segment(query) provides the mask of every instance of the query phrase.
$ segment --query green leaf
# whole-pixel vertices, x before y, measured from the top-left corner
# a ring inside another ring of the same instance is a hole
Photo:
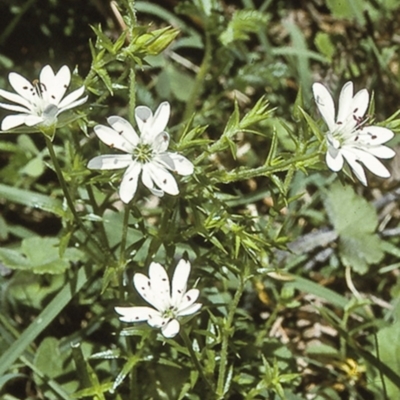
[[[329,218],[340,238],[340,256],[344,265],[349,266],[355,271],[361,274],[367,272],[369,265],[378,262],[382,259],[384,254],[379,237],[374,233],[378,223],[378,219],[376,213],[375,208],[364,199],[356,194],[350,186],[343,187],[340,183],[335,183],[331,187],[325,201],[326,208]]]
[[[318,32],[316,36],[314,41],[317,48],[321,53],[327,57],[330,62],[335,52],[335,47],[332,42],[329,35],[327,33],[323,32]]]
[[[79,260],[83,255],[78,249],[70,248],[65,250],[63,257],[60,257],[58,247],[60,241],[56,238],[43,238],[34,236],[23,240],[19,250],[0,248],[0,260],[8,267],[12,269],[17,269],[28,270],[37,274],[45,274],[43,273],[58,274],[63,272],[70,266],[70,262]]]
[[[63,218],[67,218],[68,214],[63,208],[60,200],[49,197],[32,191],[20,189],[6,185],[0,184],[0,197],[15,203],[24,205],[29,207],[36,208],[55,214]]]
[[[69,284],[65,285],[54,298],[29,326],[19,337],[0,357],[0,376],[4,374],[11,366],[15,361],[25,350],[28,346],[32,344],[35,340],[69,302],[75,294],[79,292],[82,287],[87,281],[89,275],[83,266],[78,272],[75,279]]]

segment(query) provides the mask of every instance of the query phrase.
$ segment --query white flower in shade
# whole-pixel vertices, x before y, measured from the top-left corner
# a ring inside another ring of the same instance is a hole
[[[177,195],[179,191],[175,178],[168,170],[173,171],[185,176],[193,173],[193,164],[183,156],[176,153],[167,152],[169,141],[169,135],[164,131],[170,115],[170,106],[168,102],[162,102],[154,115],[148,107],[140,106],[135,109],[135,117],[140,133],[140,137],[129,122],[118,116],[111,116],[107,120],[111,127],[100,125],[95,126],[94,130],[99,139],[112,148],[120,150],[128,154],[100,155],[89,161],[88,168],[101,170],[126,168],[119,190],[120,199],[127,204],[132,200],[137,190],[138,180],[140,175],[143,184],[155,195],[161,197],[165,192],[172,195]]]
[[[157,263],[152,262],[149,268],[149,278],[139,272],[135,274],[133,280],[135,287],[143,299],[155,308],[145,306],[123,307],[115,307],[115,311],[120,315],[120,320],[126,322],[141,322],[146,321],[151,327],[160,328],[165,338],[172,338],[180,331],[180,325],[178,318],[196,313],[203,306],[199,303],[195,303],[199,295],[199,289],[191,289],[187,291],[187,282],[190,272],[191,266],[189,262],[181,259],[176,267],[172,280],[172,287],[170,290],[170,284],[168,275],[164,267]]]
[[[9,81],[16,94],[0,89],[0,96],[7,100],[17,104],[12,104],[0,103],[0,107],[9,110],[17,112],[17,114],[7,116],[2,120],[1,129],[5,131],[22,125],[44,127],[48,127],[56,125],[58,115],[65,111],[83,104],[87,100],[87,96],[80,98],[86,89],[82,86],[68,95],[63,99],[71,80],[71,74],[68,66],[63,66],[55,75],[52,67],[48,65],[42,68],[39,78],[32,83],[20,75],[14,72],[9,73]]]
[[[326,161],[329,168],[335,172],[341,170],[345,160],[363,185],[367,186],[367,181],[363,166],[379,177],[388,178],[390,174],[386,167],[377,158],[388,159],[395,155],[395,151],[383,145],[395,135],[392,131],[383,127],[366,125],[367,120],[364,116],[369,104],[369,95],[367,89],[362,89],[353,96],[353,82],[347,82],[342,88],[339,99],[338,112],[335,122],[335,107],[333,99],[326,87],[319,83],[314,83],[313,88],[314,97],[318,108],[329,129],[326,135],[328,150],[326,156]]]

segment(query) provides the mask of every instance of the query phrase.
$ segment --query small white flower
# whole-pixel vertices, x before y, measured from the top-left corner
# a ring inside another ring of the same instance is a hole
[[[367,180],[363,166],[376,175],[387,179],[391,175],[386,167],[377,158],[387,159],[392,157],[396,154],[391,148],[381,145],[393,138],[394,134],[390,129],[378,126],[367,126],[364,116],[367,110],[369,102],[369,95],[367,89],[362,89],[353,96],[353,82],[347,82],[342,88],[339,99],[338,113],[335,122],[335,106],[332,97],[324,85],[314,82],[313,89],[314,97],[319,110],[329,129],[326,135],[328,150],[326,156],[326,161],[329,168],[336,172],[342,169],[345,159],[356,176],[363,185],[367,186]]]
[[[143,299],[155,308],[145,306],[123,307],[115,307],[115,311],[120,315],[120,320],[124,322],[141,322],[146,321],[151,327],[160,328],[165,338],[172,338],[179,332],[180,326],[178,318],[196,313],[203,306],[199,303],[195,303],[199,295],[199,289],[191,289],[187,291],[187,282],[190,272],[191,264],[187,261],[181,259],[177,265],[172,280],[172,287],[170,290],[170,285],[169,278],[165,269],[158,263],[152,262],[149,268],[149,278],[140,273],[136,273],[133,279],[135,287]]]
[[[132,200],[136,192],[140,173],[142,182],[154,195],[161,197],[165,192],[172,195],[180,193],[175,179],[168,169],[185,176],[193,173],[193,164],[183,156],[176,153],[167,152],[169,141],[169,135],[164,131],[170,115],[170,106],[168,102],[162,102],[154,115],[148,107],[140,106],[135,109],[135,118],[141,134],[140,138],[129,122],[118,116],[112,116],[107,119],[112,128],[102,125],[95,126],[94,130],[99,139],[112,148],[116,148],[129,154],[120,155],[116,154],[98,156],[89,161],[88,168],[101,170],[127,168],[123,176],[119,191],[120,199],[127,204]]]
[[[9,110],[17,112],[18,114],[6,116],[3,120],[1,126],[2,131],[8,130],[24,124],[30,126],[48,127],[56,124],[58,115],[67,110],[83,104],[87,100],[88,96],[78,99],[83,95],[85,88],[83,86],[71,93],[63,99],[71,79],[71,74],[68,66],[63,66],[55,75],[52,67],[48,65],[42,68],[39,78],[32,83],[20,75],[14,72],[9,73],[9,81],[16,94],[0,89],[0,96],[18,105],[0,103],[0,107]]]

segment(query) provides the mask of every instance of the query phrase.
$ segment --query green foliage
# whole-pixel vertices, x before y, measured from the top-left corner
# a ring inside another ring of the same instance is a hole
[[[381,241],[375,232],[378,224],[378,220],[375,209],[364,199],[360,197],[349,187],[337,183],[331,187],[325,201],[326,209],[330,220],[339,236],[340,240],[339,254],[344,265],[351,267],[354,271],[364,275],[368,270],[369,265],[377,263],[382,260],[384,254],[382,248]]]
[[[379,125],[400,133],[396,99],[400,96],[398,73],[398,45],[394,37],[396,1],[327,1],[324,6],[315,1],[304,7],[279,0],[260,2],[244,0],[243,4],[213,0],[169,2],[138,1],[88,2],[79,6],[55,0],[39,8],[36,1],[1,5],[0,64],[4,71],[16,71],[31,81],[42,64],[75,66],[71,88],[84,85],[90,100],[84,105],[59,116],[56,132],[41,132],[35,127],[23,126],[0,136],[0,397],[8,400],[17,398],[76,399],[227,399],[286,399],[395,398],[400,386],[400,371],[397,358],[399,278],[397,169],[391,167],[392,179],[370,179],[371,187],[362,187],[339,171],[340,182],[324,163],[327,128],[317,114],[311,91],[312,82],[322,81],[336,94],[347,79],[374,92],[364,124]],[[94,127],[113,115],[123,116],[140,133],[134,108],[147,105],[154,112],[162,101],[169,101],[172,110],[167,126],[171,152],[182,154],[195,165],[193,174],[182,176],[173,172],[180,194],[155,197],[139,178],[137,193],[129,204],[123,204],[117,195],[125,169],[89,171],[87,161],[101,154],[123,154],[115,145],[105,146],[94,133]],[[197,313],[179,317],[180,334],[170,339],[146,322],[120,322],[114,307],[149,306],[131,283],[135,273],[147,274],[151,261],[164,265],[170,277],[178,259],[191,261],[191,273],[187,287],[199,288],[202,307]],[[6,74],[0,76],[0,89],[10,90]],[[395,147],[399,141],[396,136],[388,146]],[[2,110],[2,118],[13,110]],[[28,25],[33,35],[25,35]]]

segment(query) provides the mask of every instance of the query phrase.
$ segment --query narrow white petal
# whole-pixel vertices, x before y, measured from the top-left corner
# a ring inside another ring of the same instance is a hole
[[[369,95],[367,89],[363,89],[356,93],[350,106],[350,110],[349,110],[355,118],[356,119],[362,119],[364,116],[368,108],[369,100]]]
[[[170,105],[168,102],[164,102],[159,105],[159,106],[156,111],[152,120],[152,126],[151,128],[155,135],[156,135],[164,131],[167,125],[170,115]]]
[[[43,116],[31,115],[27,115],[24,122],[25,124],[26,125],[31,127],[41,123],[45,122],[45,120]]]
[[[202,305],[201,303],[195,303],[179,311],[177,315],[178,317],[191,315],[195,313],[201,309]]]
[[[172,302],[176,307],[180,303],[182,298],[186,291],[187,287],[187,283],[189,276],[191,268],[190,262],[183,259],[181,259],[176,266],[172,280]]]
[[[328,150],[326,154],[326,162],[328,166],[328,168],[335,172],[339,171],[342,169],[344,161],[340,150],[336,149],[332,147],[328,147]]]
[[[25,98],[17,94],[13,93],[0,89],[0,96],[7,100],[21,105],[25,107],[30,110],[32,110],[32,104]]]
[[[154,293],[157,293],[157,307],[160,311],[168,309],[171,304],[170,299],[170,287],[169,278],[167,273],[165,269],[161,264],[155,262],[151,262],[149,269],[149,277],[152,289]]]
[[[184,295],[179,305],[177,305],[178,307],[178,315],[187,315],[191,314],[189,312],[185,313],[186,309],[187,309],[193,305],[198,298],[200,293],[198,289],[192,289],[187,292]]]
[[[180,329],[180,325],[178,321],[175,319],[171,319],[166,325],[162,327],[162,333],[164,337],[169,338],[175,337],[178,333]]]
[[[168,323],[169,322],[169,318],[164,317],[160,314],[162,313],[157,312],[156,314],[151,316],[147,321],[150,326],[156,328],[161,328],[165,327]]]
[[[32,102],[35,97],[37,98],[37,94],[31,83],[26,79],[17,73],[11,72],[9,75],[9,81],[14,90],[22,97]]]
[[[103,155],[92,158],[89,162],[87,166],[90,169],[111,170],[125,168],[129,166],[132,162],[132,157],[129,155]]]
[[[120,134],[122,138],[123,138],[134,146],[136,146],[139,142],[139,138],[136,132],[132,126],[128,121],[121,117],[117,116],[112,116],[107,119],[107,121],[118,134]]]
[[[156,135],[155,137],[152,146],[155,152],[159,153],[163,153],[164,152],[168,149],[169,143],[169,137],[168,133],[164,132],[162,132]]]
[[[390,140],[394,137],[394,133],[387,128],[376,126],[366,126],[361,129],[357,132],[359,137],[363,144],[377,145],[385,143]]]
[[[26,113],[31,113],[31,110],[21,106],[4,103],[0,103],[0,107],[11,111]]]
[[[335,108],[334,103],[332,97],[326,87],[320,83],[314,83],[312,87],[315,100],[320,113],[328,126],[329,130],[334,130],[335,126]]]
[[[65,111],[79,106],[83,104],[87,101],[88,97],[89,96],[86,96],[61,108],[60,109],[58,113],[59,114]]]
[[[343,156],[346,160],[353,172],[361,183],[365,186],[368,186],[366,177],[365,172],[362,166],[358,161],[358,157],[354,154],[353,149],[346,148],[342,150],[342,152]]]
[[[158,314],[158,312],[152,308],[144,306],[137,306],[133,307],[115,307],[116,312],[121,315],[119,318],[121,321],[128,322],[135,322],[146,321],[150,318]]]
[[[44,85],[49,85],[53,84],[53,83],[55,76],[54,72],[51,66],[49,65],[47,65],[43,67],[40,73],[39,78],[40,82],[46,84]]]
[[[27,116],[27,114],[17,114],[15,115],[11,115],[7,116],[2,120],[1,129],[1,130],[6,131],[14,128],[23,124],[25,124],[25,120]]]
[[[139,130],[141,133],[142,140],[152,132],[149,128],[151,128],[151,123],[153,115],[152,111],[148,107],[144,106],[139,106],[135,108],[135,117]]]
[[[60,109],[65,108],[63,109],[68,109],[72,108],[71,106],[78,98],[82,96],[85,90],[85,86],[81,86],[81,87],[77,89],[69,94],[60,102],[56,102],[56,103]],[[85,99],[87,100],[88,97],[86,95]]]
[[[342,88],[340,93],[338,107],[337,123],[344,123],[352,111],[351,109],[351,105],[353,100],[353,83],[351,82],[347,82]]]
[[[173,160],[170,155],[172,153],[160,153],[162,154],[157,154],[154,158],[153,162],[160,164],[164,167],[170,170],[174,171],[175,169],[175,164]]]
[[[50,66],[51,73],[49,72],[43,77],[47,80],[42,80],[42,73],[44,73],[44,69],[48,67],[43,68],[41,75],[41,83],[47,83],[47,92],[48,96],[47,100],[51,102],[55,102],[55,104],[59,104],[61,100],[65,94],[71,80],[71,74],[69,69],[65,64],[57,73],[54,77],[54,73]],[[53,76],[50,76],[52,72]],[[65,106],[59,107],[61,108]]]
[[[116,148],[127,153],[132,153],[135,147],[135,144],[131,143],[128,139],[118,132],[111,128],[103,125],[98,125],[94,127],[95,133],[99,138],[101,140],[106,144],[112,148]]]
[[[142,298],[150,304],[159,310],[157,300],[155,300],[156,296],[156,293],[153,293],[153,289],[152,289],[150,280],[148,277],[141,273],[136,273],[133,279],[134,285],[136,289]]]
[[[362,162],[365,167],[370,171],[376,175],[381,177],[386,178],[390,177],[390,173],[386,167],[373,155],[366,151],[361,150],[357,149],[352,149],[352,151],[356,156],[359,161]]]
[[[137,188],[138,180],[142,167],[140,163],[134,162],[132,161],[130,165],[125,172],[123,176],[119,190],[119,195],[122,201],[127,204],[132,200],[136,192]]]
[[[152,176],[149,171],[150,171],[147,163],[143,165],[142,180],[143,184],[156,196],[161,197],[165,194],[164,193],[163,191],[154,187],[154,184]]]
[[[175,165],[174,171],[183,176],[191,175],[194,171],[194,167],[192,163],[185,157],[179,154],[175,153],[168,153],[168,154],[172,159],[174,162],[174,167]]]
[[[154,163],[147,163],[146,166],[153,182],[163,191],[171,195],[178,195],[179,191],[176,181],[172,174],[162,167]]]
[[[385,159],[389,159],[395,156],[396,152],[392,149],[386,146],[372,146],[366,149],[366,151],[367,151],[374,156],[380,158]]]

